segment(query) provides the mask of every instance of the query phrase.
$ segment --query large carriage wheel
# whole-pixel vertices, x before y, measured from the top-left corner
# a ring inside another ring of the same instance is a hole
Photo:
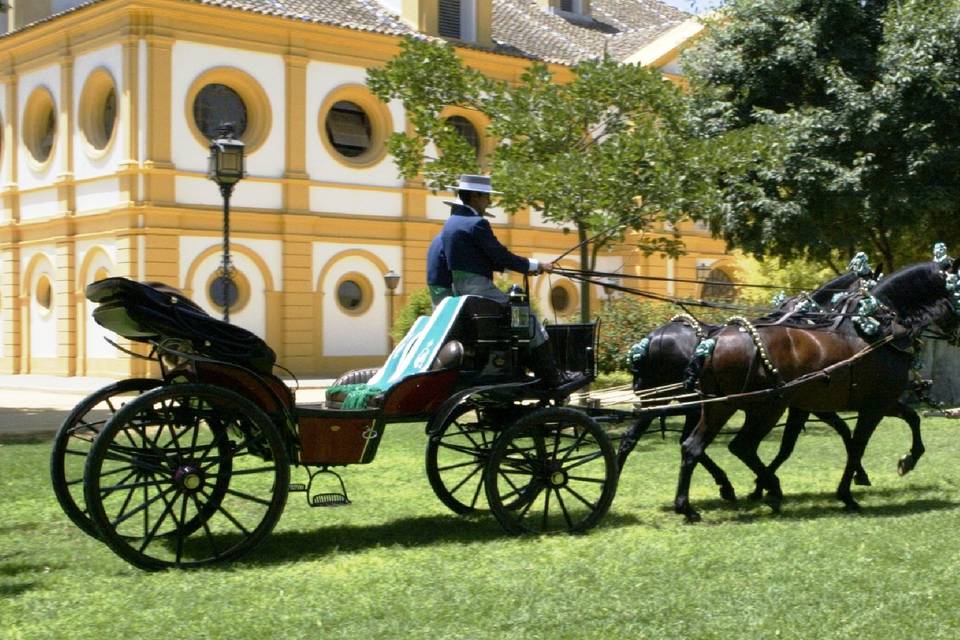
[[[125,379],[99,389],[80,402],[70,413],[60,427],[54,440],[50,462],[51,479],[55,495],[64,512],[85,533],[97,538],[97,531],[88,517],[82,486],[84,467],[93,442],[108,420],[126,403],[142,394],[163,384],[162,379]]]
[[[106,425],[90,451],[84,476],[85,500],[100,537],[121,557],[140,568],[192,567],[238,557],[262,541],[277,522],[285,504],[289,480],[289,462],[282,438],[268,417],[257,406],[236,393],[213,385],[192,383],[166,386],[145,394],[121,409]]]
[[[493,513],[505,530],[511,533],[547,533],[557,531],[579,532],[594,526],[607,512],[615,495],[618,475],[616,456],[609,438],[598,423],[581,411],[563,407],[549,407],[534,411],[506,429],[492,446],[484,478],[489,505]]]
[[[427,477],[434,492],[444,505],[459,515],[473,514],[486,511],[485,505],[479,505],[483,490],[483,472],[489,457],[489,451],[498,431],[486,421],[474,405],[468,403],[458,407],[429,439],[426,448],[425,462]]]

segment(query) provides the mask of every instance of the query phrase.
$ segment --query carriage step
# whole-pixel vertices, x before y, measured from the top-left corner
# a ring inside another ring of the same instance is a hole
[[[311,507],[330,507],[345,506],[351,504],[351,502],[345,494],[337,493],[320,493],[311,497],[309,503]]]
[[[306,492],[308,489],[307,485],[303,483],[291,483],[288,487],[288,492]]]

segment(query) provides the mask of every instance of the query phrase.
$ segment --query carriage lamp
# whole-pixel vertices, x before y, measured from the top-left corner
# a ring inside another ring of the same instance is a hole
[[[387,325],[388,333],[388,341],[392,347],[392,339],[389,335],[393,320],[393,299],[394,293],[398,286],[401,278],[401,276],[392,270],[390,270],[384,274],[384,282],[388,292],[388,321]]]
[[[708,278],[711,271],[711,266],[707,262],[701,261],[696,262],[696,278],[698,281],[705,282]]]
[[[215,302],[222,303],[224,321],[228,323],[230,306],[238,300],[238,290],[233,278],[229,244],[229,209],[230,199],[235,184],[245,177],[244,142],[234,139],[234,123],[225,123],[219,130],[217,139],[211,141],[208,162],[208,177],[219,185],[223,201],[223,253],[221,269],[211,288],[211,296]]]
[[[602,288],[605,296],[608,301],[612,299],[614,294],[616,290],[615,287],[619,285],[619,279],[611,277],[603,278],[602,284]]]

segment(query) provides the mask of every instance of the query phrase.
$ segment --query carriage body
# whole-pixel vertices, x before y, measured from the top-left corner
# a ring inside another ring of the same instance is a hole
[[[444,344],[430,352],[430,362],[419,362],[424,352],[398,354],[409,362],[416,354],[419,367],[406,367],[362,408],[345,408],[336,399],[317,404],[296,404],[294,392],[273,373],[274,352],[254,334],[214,319],[173,290],[148,286],[121,278],[112,278],[89,285],[87,296],[99,305],[93,314],[98,322],[129,340],[152,344],[151,356],[161,363],[162,380],[132,379],[102,389],[83,402],[65,422],[55,442],[51,465],[56,495],[70,518],[88,533],[103,540],[124,559],[144,569],[193,566],[240,557],[269,534],[285,505],[289,490],[306,490],[312,507],[330,504],[309,495],[309,485],[289,483],[291,465],[307,467],[312,486],[315,473],[330,473],[330,468],[373,462],[388,423],[427,422],[427,476],[440,499],[458,514],[473,511],[484,488],[494,513],[508,531],[528,530],[516,512],[519,499],[524,515],[536,501],[564,489],[569,481],[559,462],[541,464],[525,486],[497,485],[505,467],[516,464],[506,449],[523,441],[537,459],[551,457],[543,445],[545,434],[553,439],[553,454],[590,449],[599,462],[600,492],[583,518],[572,520],[569,512],[554,516],[562,530],[581,530],[594,525],[608,509],[616,487],[615,457],[606,435],[589,417],[559,406],[561,398],[592,381],[595,375],[596,325],[552,325],[548,330],[558,363],[576,376],[561,390],[547,390],[523,371],[527,337],[510,326],[510,309],[481,297],[462,300],[444,330]],[[455,497],[442,461],[448,448],[465,456],[478,480],[471,480],[472,504]],[[107,403],[114,414],[107,420],[91,420],[93,407]],[[67,451],[75,454],[80,446],[82,473],[68,471]],[[471,451],[445,445],[449,437],[472,439]],[[240,521],[247,511],[255,512],[250,523]],[[475,421],[464,427],[468,414]]]

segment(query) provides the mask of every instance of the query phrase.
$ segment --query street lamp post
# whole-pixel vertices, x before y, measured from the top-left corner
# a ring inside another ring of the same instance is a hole
[[[232,123],[225,123],[218,132],[219,137],[211,142],[208,163],[208,178],[218,183],[223,200],[223,252],[220,273],[213,284],[214,299],[223,301],[223,320],[229,323],[229,312],[231,304],[238,296],[237,288],[232,278],[232,267],[230,258],[229,235],[229,210],[230,199],[235,184],[245,177],[244,143],[233,138],[234,130]]]
[[[392,338],[390,335],[390,331],[393,319],[393,299],[394,293],[399,284],[400,279],[400,275],[391,270],[389,270],[384,276],[384,280],[388,293],[388,323],[387,330],[389,343],[392,348],[393,342]]]

